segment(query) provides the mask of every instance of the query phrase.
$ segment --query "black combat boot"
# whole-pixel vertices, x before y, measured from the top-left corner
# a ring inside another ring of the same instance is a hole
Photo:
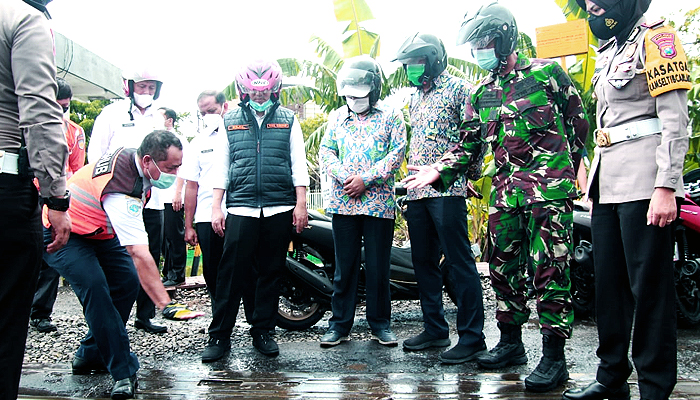
[[[499,322],[498,327],[501,333],[499,343],[487,353],[481,356],[477,357],[477,362],[482,368],[492,369],[501,368],[510,365],[518,365],[527,363],[527,358],[521,336],[521,325],[506,324]]]
[[[569,377],[564,354],[565,338],[551,334],[543,334],[543,355],[535,370],[525,379],[525,386],[527,390],[535,392],[547,392],[563,384]]]

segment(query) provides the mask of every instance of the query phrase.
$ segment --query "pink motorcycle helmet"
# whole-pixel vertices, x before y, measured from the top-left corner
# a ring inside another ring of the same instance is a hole
[[[128,71],[123,71],[122,75],[123,81],[123,87],[125,96],[130,97],[134,92],[134,83],[145,81],[156,81],[156,90],[153,99],[158,99],[162,85],[162,80],[155,72],[146,68],[139,69]]]
[[[235,78],[240,97],[242,102],[247,102],[250,98],[249,94],[253,91],[261,91],[270,90],[271,94],[271,98],[273,102],[279,99],[282,83],[282,71],[280,65],[275,60],[256,60],[243,67],[237,74]]]

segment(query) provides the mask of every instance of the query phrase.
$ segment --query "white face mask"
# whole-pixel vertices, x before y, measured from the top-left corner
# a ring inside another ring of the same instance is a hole
[[[359,114],[366,112],[370,107],[369,96],[361,98],[356,98],[346,97],[346,101],[350,109],[355,112]]]
[[[209,133],[213,131],[218,128],[222,118],[219,114],[207,114],[202,116],[202,120],[204,131],[205,133]]]
[[[153,100],[154,100],[152,95],[146,94],[141,95],[136,93],[134,93],[134,101],[136,105],[142,108],[146,108],[150,106],[153,102]]]

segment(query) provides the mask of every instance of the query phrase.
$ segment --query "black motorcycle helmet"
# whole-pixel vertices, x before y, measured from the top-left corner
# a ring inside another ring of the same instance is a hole
[[[501,63],[511,54],[514,52],[517,45],[518,31],[516,22],[512,13],[506,8],[495,2],[482,7],[473,15],[465,15],[465,19],[461,26],[457,40],[457,45],[461,45],[469,42],[473,49],[482,48],[495,40],[495,53],[501,59]]]
[[[382,85],[382,73],[379,64],[372,58],[366,55],[362,55],[347,59],[338,74],[336,80],[337,91],[339,96],[351,95],[357,97],[363,97],[368,95],[352,94],[354,88],[363,87],[367,87],[369,95],[370,105],[374,106],[380,97]]]
[[[447,56],[443,42],[438,38],[431,34],[417,33],[405,39],[407,40],[402,44],[395,57],[392,61],[401,61],[405,69],[408,61],[414,58],[426,58],[425,70],[424,74],[418,79],[424,84],[437,76],[445,70],[447,63]]]

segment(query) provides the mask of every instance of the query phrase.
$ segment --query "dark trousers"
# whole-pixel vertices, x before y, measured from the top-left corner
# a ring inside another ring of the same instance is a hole
[[[3,261],[0,268],[2,275],[0,282],[0,306],[2,310],[0,316],[0,364],[3,368],[0,374],[0,400],[16,399],[21,374],[30,310],[38,272],[41,264],[42,244],[41,218],[37,189],[28,178],[23,179],[16,175],[0,173],[0,191],[2,198],[0,205],[0,251]]]
[[[641,398],[655,400],[668,398],[676,382],[677,364],[675,301],[673,261],[673,226],[661,228],[647,225],[646,218],[649,200],[638,201],[618,204],[599,204],[594,200],[592,219],[592,233],[595,267],[596,311],[599,345],[597,352],[600,362],[597,373],[597,380],[607,386],[617,385],[625,381],[633,370],[628,358],[629,343],[632,339],[632,358],[638,374]]]
[[[165,203],[163,213],[163,244],[164,262],[162,274],[165,279],[180,282],[184,282],[187,256],[187,246],[184,240],[184,207],[179,211],[174,211],[171,203]]]
[[[252,326],[251,333],[268,332],[275,328],[279,299],[279,286],[278,281],[285,267],[287,249],[291,239],[292,219],[292,210],[263,218],[243,217],[229,214],[226,218],[224,251],[217,276],[215,301],[213,305],[213,316],[209,331],[211,337],[228,340],[235,324],[241,298],[252,294],[254,298],[254,312],[249,322]]]
[[[146,231],[148,236],[149,246],[149,250],[157,266],[161,265],[160,264],[161,249],[163,230],[163,210],[147,209],[143,208],[143,218]],[[147,321],[155,316],[155,305],[143,288],[139,285],[139,289],[136,301],[136,317],[138,320]]]
[[[361,253],[364,237],[365,261],[366,315],[369,326],[373,332],[390,328],[391,308],[390,283],[390,258],[393,234],[394,220],[361,215],[349,215],[333,214],[332,224],[335,253],[335,272],[333,282],[332,309],[333,314],[329,322],[329,330],[335,330],[345,335],[349,333],[352,328],[357,300],[357,291],[360,272]]]
[[[130,350],[129,338],[125,326],[138,291],[138,277],[131,257],[116,238],[104,240],[87,239],[71,233],[69,241],[62,249],[52,254],[44,253],[45,261],[60,273],[70,284],[83,307],[83,312],[89,329],[75,355],[93,363],[104,362],[114,380],[124,379],[135,374],[139,367],[138,358]],[[47,244],[51,239],[50,230],[45,230],[44,239]]]
[[[440,197],[409,201],[406,215],[411,243],[412,260],[417,280],[424,322],[424,329],[433,336],[441,338],[449,338],[449,327],[445,319],[442,298],[443,278],[439,263],[440,259],[440,248],[444,252],[447,266],[449,266],[451,281],[455,283],[455,294],[458,308],[457,319],[457,328],[459,336],[459,345],[476,346],[484,342],[483,328],[484,322],[483,296],[480,279],[472,252],[468,234],[466,203],[464,197]]]
[[[60,281],[60,274],[54,269],[49,266],[46,262],[42,262],[39,274],[36,290],[34,294],[31,311],[31,319],[46,319],[50,317],[57,297],[58,286]]]
[[[203,267],[203,276],[212,301],[212,307],[215,300],[216,291],[217,273],[220,261],[223,253],[224,239],[216,234],[213,230],[210,222],[199,222],[195,224],[195,228],[201,252],[201,259]]]

